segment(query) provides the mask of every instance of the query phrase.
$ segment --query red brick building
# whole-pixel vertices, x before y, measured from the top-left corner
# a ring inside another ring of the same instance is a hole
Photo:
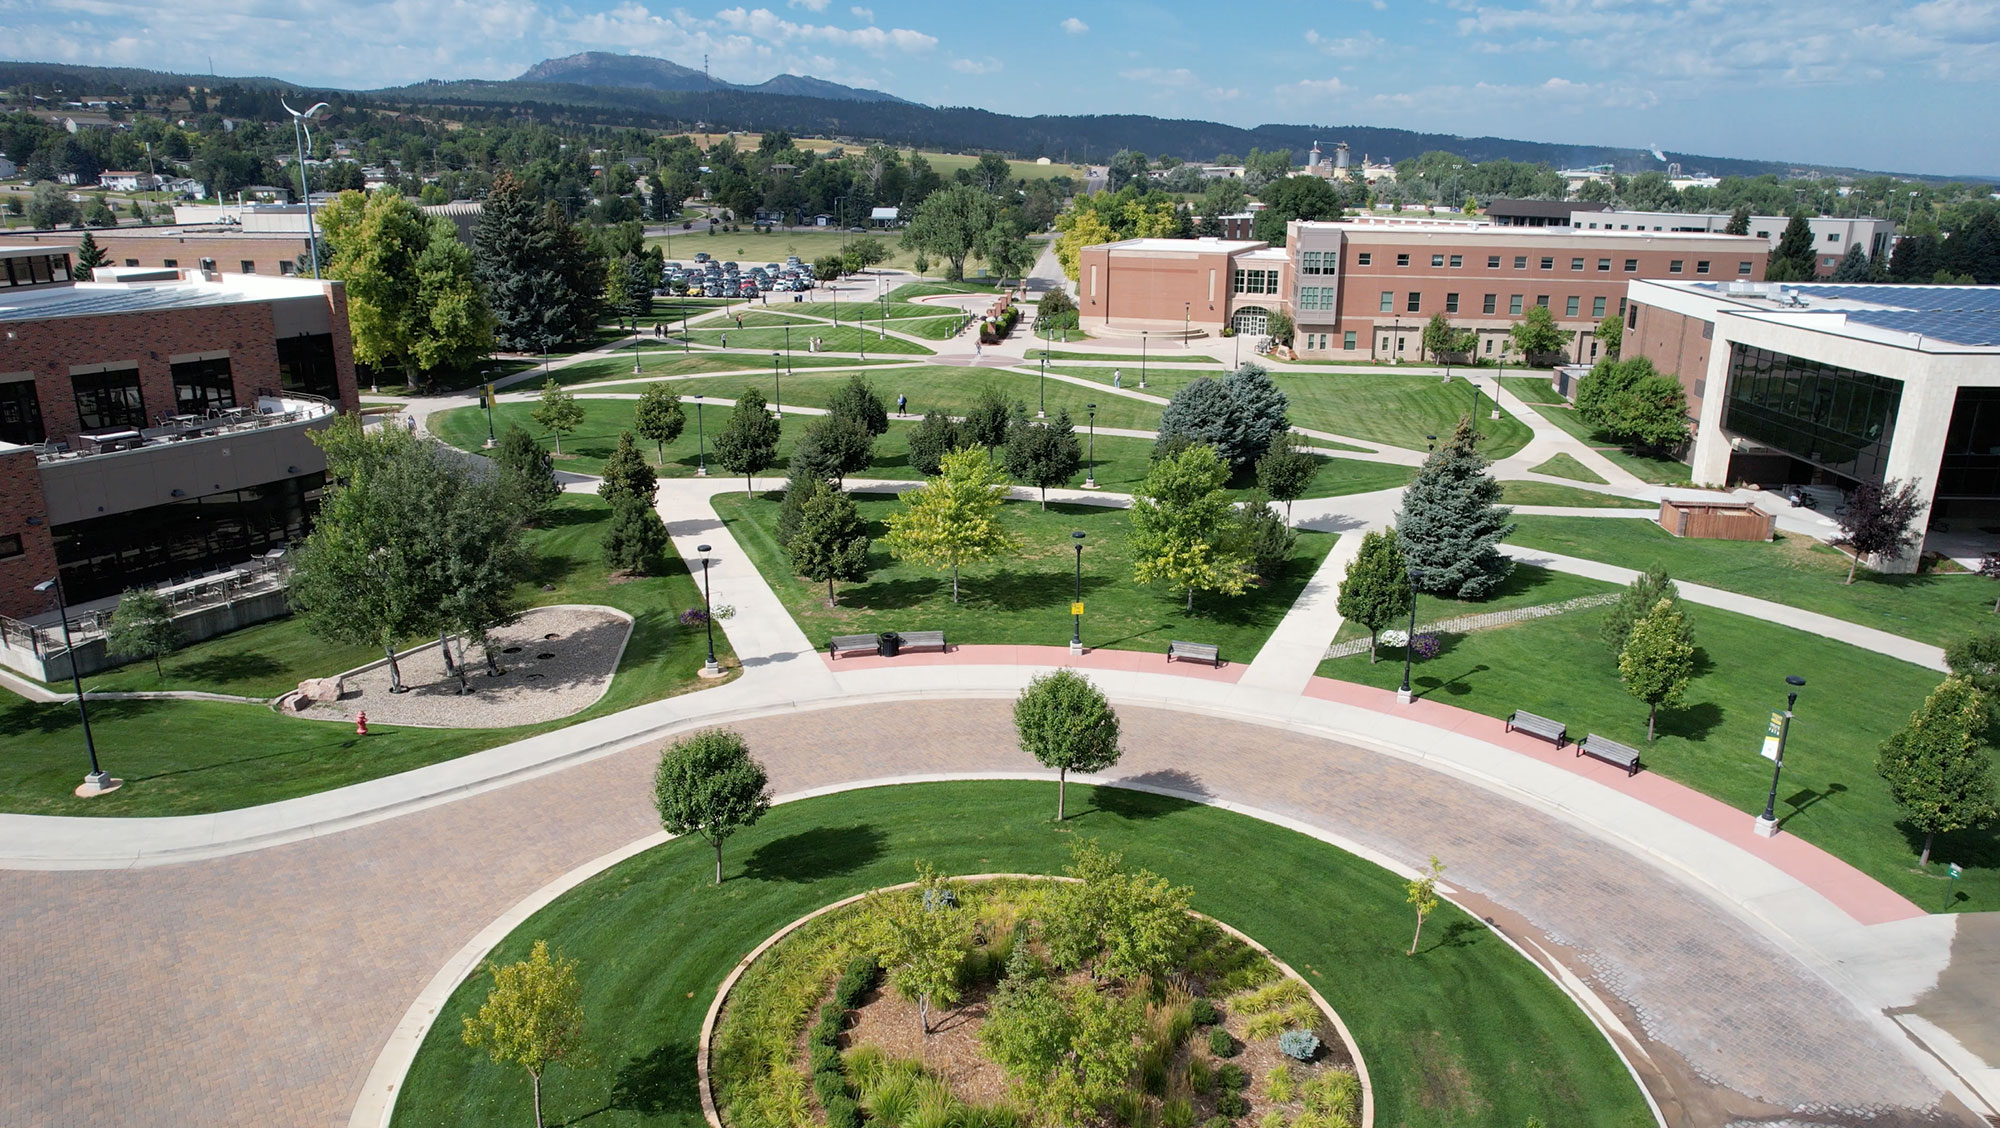
[[[335,412],[358,407],[344,291],[339,283],[181,271],[99,271],[112,281],[74,282],[69,248],[0,246],[0,615],[25,619],[49,610],[49,598],[32,589],[60,571],[68,598],[77,603],[243,559],[300,536],[318,499],[326,463],[308,434],[329,424]]]

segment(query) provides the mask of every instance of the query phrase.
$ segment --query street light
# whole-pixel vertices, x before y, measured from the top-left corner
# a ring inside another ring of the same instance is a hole
[[[1436,448],[1437,435],[1433,434],[1426,434],[1427,445],[1427,449],[1433,453]]]
[[[71,637],[67,614],[66,597],[58,574],[55,578],[34,585],[34,590],[42,593],[55,592],[62,626],[65,651],[70,664],[77,706],[90,763],[90,770],[83,785],[74,792],[80,797],[90,797],[117,789],[124,781],[113,779],[100,767],[95,749],[75,650]]]
[[[707,640],[707,656],[705,664],[700,673],[701,677],[712,678],[721,676],[713,644],[713,618],[711,592],[709,580],[709,555],[713,547],[705,543],[697,546],[697,550],[701,555],[704,601],[704,612]]]
[[[1085,485],[1087,489],[1096,489],[1094,474],[1094,419],[1096,407],[1095,403],[1088,403],[1086,407],[1089,414],[1089,443],[1087,459],[1087,477]]]
[[[493,406],[494,390],[490,380],[484,384],[483,397],[485,404],[489,435],[485,444],[486,448],[491,449],[496,445],[493,417]],[[482,374],[490,377],[490,372]]]
[[[306,121],[329,107],[325,102],[317,103],[303,112],[293,109],[281,99],[281,104],[293,118],[295,126],[295,140],[298,156],[301,186],[301,198],[305,205],[312,267],[315,280],[320,279],[320,266],[317,251],[317,243],[312,214],[311,199],[306,177],[306,167],[304,163],[304,143],[309,137],[309,128],[305,125]]]
[[[1184,302],[1184,335],[1183,339],[1184,349],[1191,347],[1191,302]]]
[[[1047,350],[1045,346],[1041,360],[1041,372],[1039,386],[1039,393],[1040,397],[1037,415],[1038,418],[1046,418],[1046,382],[1048,357]]]
[[[790,325],[784,326],[785,338],[785,366],[787,371],[791,371]]]
[[[697,476],[707,476],[708,472],[705,463],[705,437],[702,412],[704,395],[697,393],[694,397],[697,406],[698,460]]]
[[[1149,331],[1142,330],[1142,365],[1140,387],[1144,388],[1146,384],[1146,373]]]
[[[1410,582],[1411,601],[1408,630],[1405,642],[1405,669],[1402,684],[1398,692],[1398,701],[1402,704],[1410,704],[1413,698],[1411,684],[1411,666],[1414,648],[1417,585],[1423,574],[1423,568],[1410,567],[1405,570]]]
[[[1071,534],[1076,555],[1075,592],[1072,610],[1073,616],[1073,635],[1070,645],[1071,654],[1083,654],[1083,648],[1080,635],[1080,624],[1082,609],[1081,586],[1081,558],[1086,534],[1082,531],[1075,531]]]
[[[691,354],[691,336],[688,325],[689,308],[684,299],[682,304],[683,314],[683,333],[684,355]]]
[[[774,380],[774,415],[782,419],[782,395],[780,369],[780,354],[774,351],[773,356]]]
[[[1761,837],[1773,837],[1779,829],[1775,814],[1775,796],[1783,764],[1783,755],[1799,687],[1805,686],[1805,679],[1797,675],[1788,675],[1785,680],[1792,689],[1788,694],[1786,710],[1772,718],[1772,726],[1777,730],[1774,736],[1767,730],[1764,755],[1774,760],[1773,776],[1764,813],[1755,820],[1754,830]]]

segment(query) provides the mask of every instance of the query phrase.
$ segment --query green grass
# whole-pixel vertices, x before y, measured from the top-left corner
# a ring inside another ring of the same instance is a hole
[[[694,344],[743,350],[761,350],[765,352],[782,352],[788,341],[783,330],[775,327],[737,329],[731,325],[708,328],[693,327],[689,332]],[[863,350],[862,330],[844,320],[838,329],[829,325],[793,329],[790,338],[794,353],[806,350],[808,338],[821,338],[823,352],[856,353]],[[891,336],[883,340],[871,327],[866,334],[865,351],[879,354],[930,355],[936,350]]]
[[[1070,637],[1075,562],[1070,532],[1087,532],[1083,562],[1084,644],[1095,649],[1163,650],[1171,639],[1218,644],[1225,662],[1249,663],[1290,606],[1335,539],[1326,533],[1302,533],[1288,572],[1279,582],[1236,597],[1198,594],[1192,617],[1183,612],[1183,594],[1133,582],[1128,518],[1123,510],[1053,503],[1043,512],[1032,502],[1012,502],[1003,507],[1002,521],[1024,546],[1018,555],[962,571],[960,603],[951,603],[951,573],[892,560],[882,541],[885,517],[902,503],[892,497],[860,494],[855,501],[876,542],[870,557],[875,570],[867,582],[839,588],[839,607],[825,607],[825,587],[792,576],[772,533],[780,510],[777,494],[754,498],[734,494],[715,497],[715,507],[806,634],[816,644],[833,635],[899,630],[944,630],[954,643],[1064,645]]]
[[[1058,349],[1031,349],[1026,352],[1027,359],[1038,360],[1045,355],[1051,360],[1091,360],[1134,363],[1162,361],[1162,354],[1157,352],[1146,354],[1127,354],[1066,351]],[[1177,350],[1171,363],[1184,365],[1195,364],[1216,364],[1221,363],[1204,354],[1191,352],[1183,354]]]
[[[902,284],[887,292],[889,301],[909,301],[918,297],[948,294],[993,294],[998,291],[993,283],[969,282],[918,281]]]
[[[1756,755],[1770,710],[1784,707],[1786,673],[1805,676],[1776,808],[1786,831],[1827,850],[1934,912],[1945,903],[1944,863],[1964,864],[1961,909],[2000,909],[2000,833],[1992,830],[1941,836],[1929,873],[1915,867],[1922,838],[1898,829],[1899,812],[1874,766],[1878,744],[1903,725],[1942,675],[1825,638],[1709,607],[1691,607],[1699,673],[1680,707],[1660,710],[1658,741],[1646,747],[1646,707],[1623,691],[1614,656],[1598,637],[1603,612],[1589,610],[1446,638],[1440,656],[1419,666],[1412,686],[1430,699],[1500,718],[1519,708],[1567,722],[1572,736],[1594,731],[1641,749],[1645,767],[1740,809],[1746,821],[1762,809],[1770,782],[1770,764]],[[1320,674],[1389,689],[1401,683],[1402,652],[1384,647],[1382,661],[1371,668],[1365,654],[1323,662]],[[1594,522],[1615,527],[1641,522]]]
[[[1549,379],[1544,376],[1514,376],[1502,378],[1504,388],[1529,405],[1551,405],[1564,406],[1568,401],[1554,389]]]
[[[1080,435],[1087,434],[1088,403],[1097,403],[1097,426],[1156,431],[1160,418],[1161,406],[1118,395],[1097,395],[1092,389],[1051,379],[1043,389],[1039,374],[994,369],[923,365],[899,368],[873,378],[875,389],[892,405],[897,394],[908,395],[910,412],[918,417],[932,408],[961,416],[975,406],[984,388],[996,389],[1009,400],[1022,402],[1031,414],[1039,409],[1044,391],[1049,416],[1068,409]],[[816,373],[785,380],[786,401],[822,407],[847,377]]]
[[[964,319],[954,316],[917,319],[891,319],[887,324],[892,333],[900,332],[930,340],[948,340],[958,335]]]
[[[1532,481],[1512,480],[1503,483],[1503,503],[1517,506],[1583,506],[1618,509],[1657,509],[1659,503],[1634,499],[1551,483]]]
[[[1559,453],[1531,469],[1532,472],[1594,484],[1608,484],[1607,480],[1567,453]]]
[[[1307,977],[1342,1016],[1371,1069],[1378,1124],[1428,1128],[1481,1124],[1515,1128],[1536,1116],[1545,1124],[1636,1128],[1653,1123],[1643,1098],[1597,1028],[1539,970],[1457,907],[1444,904],[1424,932],[1443,939],[1406,958],[1410,923],[1401,878],[1314,839],[1225,811],[1136,792],[1080,786],[1061,827],[1049,823],[1053,789],[1043,782],[917,784],[827,796],[779,806],[727,844],[724,885],[711,885],[712,854],[699,841],[677,840],[617,864],[538,912],[494,948],[495,962],[518,961],[539,938],[579,963],[587,1042],[601,1066],[590,1071],[551,1070],[544,1089],[549,1124],[701,1126],[695,1067],[702,1019],[723,977],[751,948],[791,920],[844,896],[910,879],[917,859],[948,872],[1059,873],[1079,835],[1194,891],[1193,907],[1241,928]],[[530,1122],[528,1082],[519,1069],[503,1069],[461,1042],[462,1021],[482,1003],[492,980],[480,974],[459,987],[441,1009],[397,1095],[398,1126],[516,1125]]]
[[[1600,581],[1528,565],[1517,565],[1495,593],[1486,599],[1474,601],[1442,598],[1428,594],[1418,594],[1415,619],[1420,630],[1426,625],[1458,617],[1561,602],[1569,599],[1614,591],[1617,587]],[[1343,622],[1333,641],[1340,642],[1367,636],[1366,628],[1352,620]],[[1407,622],[1389,625],[1391,629],[1403,629]]]
[[[156,675],[153,662],[137,662],[84,678],[86,690],[123,692],[163,690],[196,691],[272,699],[295,688],[300,680],[325,676],[370,662],[382,656],[376,648],[331,644],[311,636],[302,620],[288,615],[191,644],[162,659],[163,678]]]
[[[864,320],[872,323],[885,316],[892,319],[934,317],[954,312],[947,307],[890,300],[886,302],[876,301],[872,295],[856,301],[810,301],[786,306],[784,311],[820,318],[837,318],[844,324],[855,319],[858,312]]]
[[[1992,612],[1996,587],[1974,574],[1876,574],[1862,568],[1852,586],[1845,583],[1849,559],[1838,550],[1809,538],[1780,532],[1774,543],[1674,538],[1652,522],[1571,517],[1520,517],[1509,542],[1641,570],[1658,565],[1675,578],[1801,608],[1944,647],[1978,630],[2000,626]]]
[[[371,725],[369,737],[357,737],[350,725],[285,717],[263,706],[164,700],[92,702],[91,726],[104,768],[127,783],[111,795],[82,801],[71,794],[86,766],[75,708],[71,703],[36,704],[0,693],[0,811],[36,814],[110,816],[187,815],[234,809],[312,794],[436,763],[700,687],[695,672],[705,656],[705,635],[677,622],[680,611],[701,604],[698,588],[677,559],[665,576],[611,584],[598,556],[610,509],[593,495],[566,495],[545,527],[530,532],[537,563],[522,581],[523,604],[588,603],[615,606],[635,616],[635,626],[612,686],[595,705],[561,722],[504,729],[424,729]],[[240,671],[211,671],[205,683],[184,668],[179,688],[215,689],[329,675],[352,665],[351,648],[325,647],[322,664],[305,652],[297,629],[281,621],[215,641],[204,654]],[[140,673],[127,669],[106,678],[152,677],[150,664]]]
[[[1563,404],[1538,403],[1524,395],[1523,399],[1548,421],[1597,450],[1613,463],[1645,482],[1663,485],[1691,485],[1690,466],[1675,459],[1629,450],[1597,434],[1594,428],[1583,422],[1574,409]],[[1531,377],[1505,377],[1507,388],[1522,396],[1522,385],[1529,385],[1542,390],[1546,398],[1559,398],[1547,390],[1546,381]]]
[[[769,372],[770,360],[768,354],[755,353],[681,352],[677,345],[671,350],[641,353],[641,378],[664,378],[732,371]],[[627,354],[551,370],[549,375],[560,385],[569,386],[599,381],[633,379],[631,356]],[[793,368],[856,368],[898,363],[896,359],[871,357],[865,361],[850,357],[821,356],[804,352],[805,338],[795,332],[798,348],[794,351],[791,362]],[[532,393],[542,386],[539,372],[536,378],[503,389],[501,394]]]

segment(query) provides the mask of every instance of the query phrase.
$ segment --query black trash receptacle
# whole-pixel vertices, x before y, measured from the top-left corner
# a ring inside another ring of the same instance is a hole
[[[883,632],[878,637],[878,656],[885,657],[894,657],[898,655],[900,650],[901,639],[899,635],[893,632]]]

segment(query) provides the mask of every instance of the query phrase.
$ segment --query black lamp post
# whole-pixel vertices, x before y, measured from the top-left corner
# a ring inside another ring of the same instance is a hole
[[[878,340],[886,340],[886,294],[880,291],[881,281],[878,274],[878,299],[881,315],[878,325]]]
[[[780,354],[774,351],[773,356],[774,382],[774,413],[776,417],[782,418],[782,397],[780,363]]]
[[[790,325],[784,326],[785,340],[785,367],[787,371],[791,371]]]
[[[1149,331],[1142,330],[1142,365],[1140,383],[1140,387],[1144,389],[1146,382],[1146,375]]]
[[[1038,386],[1039,390],[1039,402],[1037,418],[1046,418],[1046,380],[1048,356],[1048,348],[1042,349],[1040,382]]]
[[[493,385],[489,382],[484,385],[483,394],[489,433],[485,445],[489,449],[496,445],[493,417],[493,404],[494,392]],[[490,376],[490,372],[482,375]]]
[[[701,676],[716,677],[720,674],[713,643],[713,618],[711,592],[709,580],[709,554],[713,547],[705,543],[697,546],[697,550],[701,555],[704,601],[704,613],[707,638],[707,657]]]
[[[1437,436],[1434,434],[1427,434],[1426,437],[1429,451],[1435,452]]]
[[[697,476],[706,476],[708,473],[705,462],[705,436],[702,411],[704,395],[697,393],[694,397],[697,407],[698,461]]]
[[[1782,715],[1775,749],[1773,775],[1764,813],[1755,822],[1755,830],[1760,836],[1771,837],[1777,833],[1778,826],[1775,814],[1775,796],[1783,764],[1783,756],[1799,688],[1805,684],[1805,679],[1797,675],[1788,675],[1785,680],[1792,690],[1788,693],[1786,710]]]
[[[1089,424],[1089,437],[1088,452],[1086,462],[1087,477],[1085,485],[1087,489],[1095,489],[1096,485],[1094,477],[1094,417],[1096,408],[1094,402],[1087,405]]]
[[[1415,634],[1415,621],[1417,585],[1423,574],[1423,569],[1414,567],[1406,568],[1406,573],[1410,582],[1411,600],[1408,628],[1405,643],[1405,669],[1402,684],[1398,692],[1399,703],[1408,704],[1412,699],[1411,674]]]
[[[691,338],[688,326],[688,307],[684,300],[683,305],[683,333],[684,355],[691,354]]]
[[[63,634],[65,651],[69,661],[79,716],[90,764],[90,769],[83,786],[76,792],[80,796],[90,796],[114,790],[123,783],[119,780],[113,780],[101,768],[95,750],[79,668],[67,617],[66,597],[59,576],[33,586],[36,591],[46,593],[53,591],[56,597]]]
[[[1184,348],[1191,348],[1191,302],[1184,302],[1184,335],[1183,340]]]
[[[1080,634],[1080,627],[1082,603],[1081,594],[1081,559],[1086,533],[1080,530],[1071,533],[1076,556],[1075,589],[1073,608],[1073,635],[1070,645],[1072,654],[1081,654],[1083,650]]]

